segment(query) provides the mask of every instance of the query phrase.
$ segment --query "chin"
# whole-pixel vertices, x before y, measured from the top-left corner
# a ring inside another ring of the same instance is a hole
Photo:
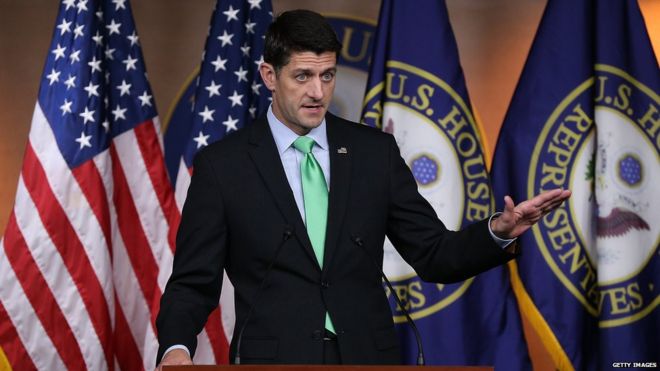
[[[300,120],[303,125],[303,126],[308,128],[311,129],[318,127],[325,116],[325,111],[323,114],[313,115],[307,115],[304,120]]]
[[[303,126],[307,129],[311,130],[316,128],[320,126],[322,119],[322,117],[317,120],[307,122],[303,123]]]

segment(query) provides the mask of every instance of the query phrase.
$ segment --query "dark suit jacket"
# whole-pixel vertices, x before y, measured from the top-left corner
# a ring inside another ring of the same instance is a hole
[[[196,346],[196,335],[202,328],[210,312],[218,305],[223,267],[235,288],[236,329],[240,328],[287,226],[293,228],[293,236],[282,247],[243,335],[241,354],[243,363],[322,363],[324,315],[328,310],[337,331],[339,348],[343,362],[349,364],[400,363],[399,345],[393,326],[392,316],[382,285],[380,273],[370,260],[382,265],[384,239],[386,234],[402,256],[424,280],[445,283],[460,281],[505,262],[514,257],[496,245],[489,234],[486,220],[458,232],[448,231],[428,203],[418,192],[416,182],[401,156],[393,137],[378,130],[350,122],[329,114],[326,118],[330,155],[331,180],[324,266],[319,267],[265,117],[199,152],[194,163],[194,170],[178,233],[173,272],[162,298],[157,323],[160,346],[158,357],[172,344],[184,344],[193,352]],[[362,239],[369,255],[351,241],[352,236]],[[230,361],[235,353],[235,335],[231,347]]]

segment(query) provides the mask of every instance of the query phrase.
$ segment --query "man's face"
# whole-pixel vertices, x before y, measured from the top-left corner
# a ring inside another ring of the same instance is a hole
[[[289,63],[282,67],[277,75],[273,66],[267,63],[262,64],[260,70],[261,75],[267,87],[271,91],[273,100],[272,105],[274,115],[283,123],[298,135],[305,135],[312,129],[319,126],[329,106],[335,88],[336,60],[336,54],[332,52],[326,52],[319,54],[312,52],[295,52],[291,55]]]

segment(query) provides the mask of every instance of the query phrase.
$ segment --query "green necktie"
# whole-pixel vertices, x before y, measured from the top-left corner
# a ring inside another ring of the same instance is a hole
[[[327,217],[328,207],[328,190],[323,171],[319,164],[312,153],[312,149],[315,143],[314,139],[305,136],[301,136],[294,141],[293,146],[298,150],[304,154],[301,164],[301,174],[304,204],[307,233],[309,237],[319,265],[323,268],[325,238],[326,234]],[[334,327],[328,313],[326,313],[325,328],[334,333]]]

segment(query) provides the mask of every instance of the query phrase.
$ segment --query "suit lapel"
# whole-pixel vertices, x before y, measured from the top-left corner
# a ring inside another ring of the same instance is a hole
[[[344,130],[343,125],[334,115],[326,114],[327,132],[329,146],[330,168],[330,184],[328,219],[326,233],[326,239],[324,255],[324,270],[326,270],[331,264],[339,242],[338,240],[343,222],[347,204],[350,185],[351,151],[349,139]]]
[[[294,233],[297,238],[311,259],[320,270],[318,263],[315,256],[304,224],[299,211],[296,205],[295,200],[287,179],[273,138],[265,118],[262,118],[254,122],[250,127],[250,144],[249,153],[259,172],[275,203],[289,225],[294,228]]]

